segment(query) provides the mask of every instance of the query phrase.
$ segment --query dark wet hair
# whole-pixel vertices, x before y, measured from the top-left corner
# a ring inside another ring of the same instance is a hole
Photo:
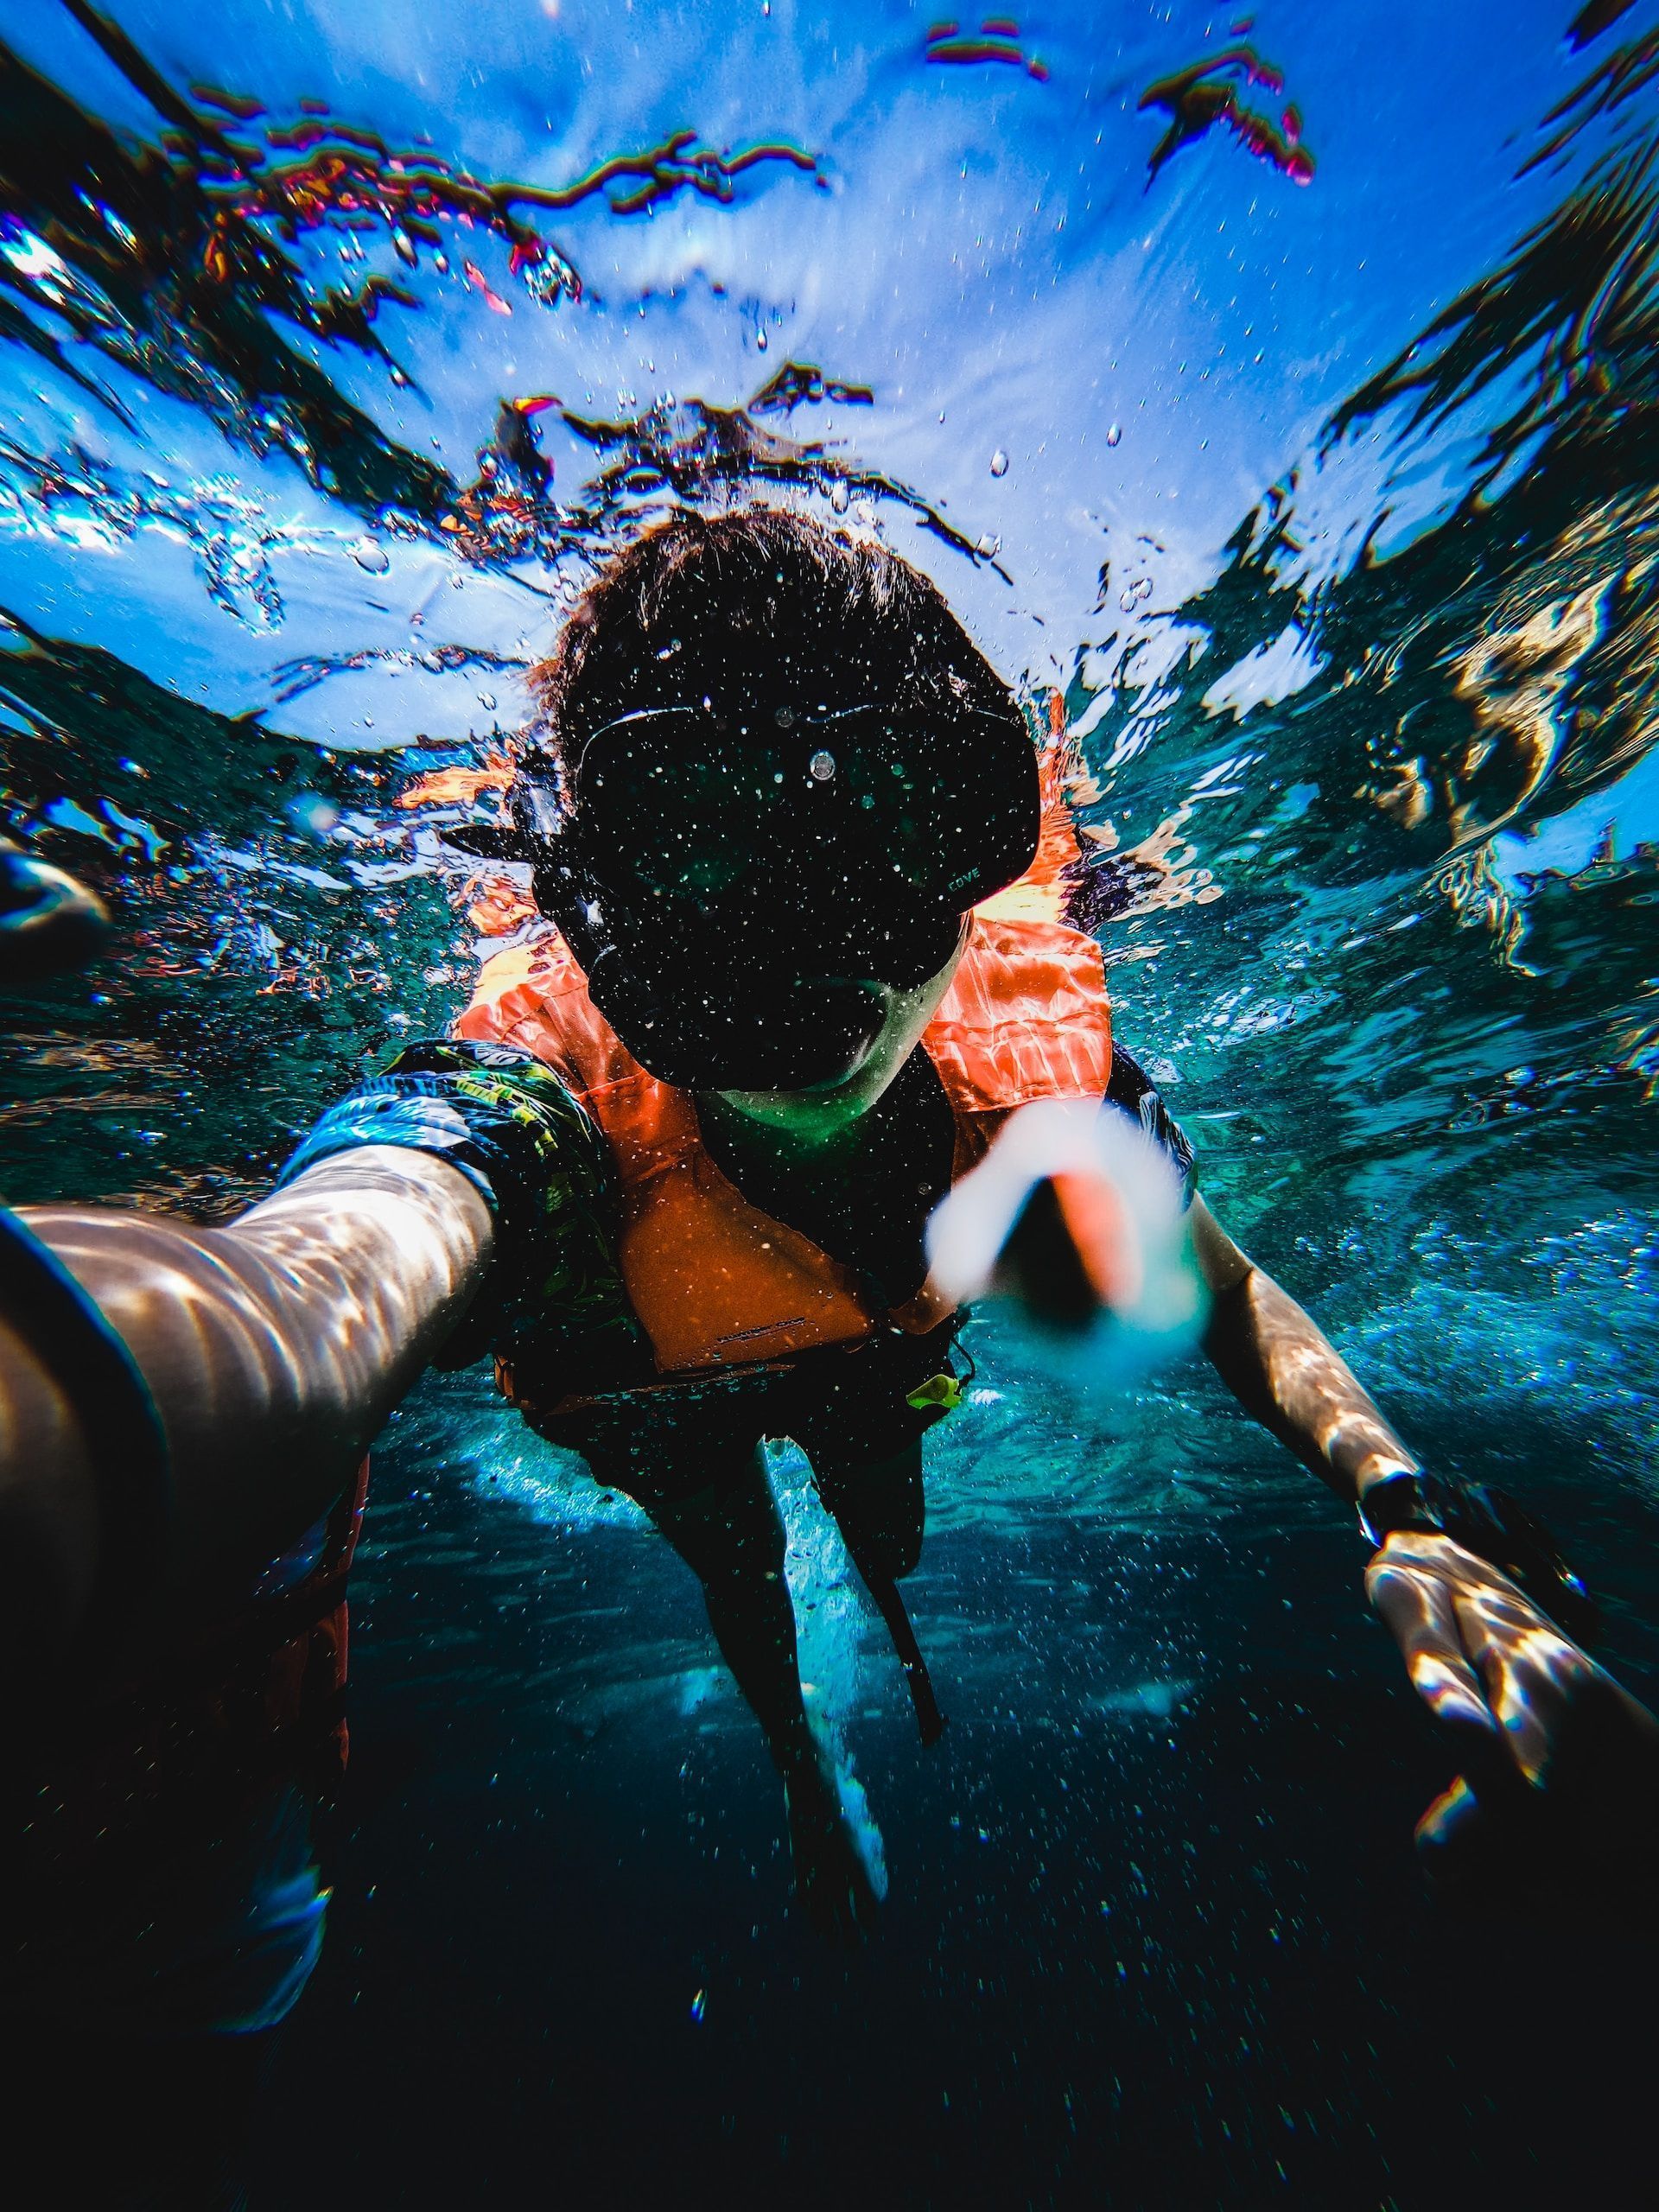
[[[567,773],[588,738],[610,721],[645,708],[684,704],[795,704],[806,710],[873,703],[945,712],[971,709],[1020,718],[1019,707],[930,580],[884,546],[783,509],[754,505],[712,516],[682,508],[640,534],[613,557],[575,607],[550,657],[532,672],[544,722],[537,741]]]

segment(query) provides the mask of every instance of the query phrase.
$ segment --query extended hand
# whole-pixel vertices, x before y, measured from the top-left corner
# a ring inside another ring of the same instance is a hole
[[[1452,1884],[1506,1873],[1628,1873],[1646,1886],[1659,1838],[1659,1720],[1570,1640],[1501,1571],[1441,1535],[1401,1532],[1389,1537],[1367,1568],[1367,1597],[1402,1649],[1414,1688],[1457,1744],[1463,1770],[1418,1822],[1416,1842],[1436,1880]]]
[[[988,1296],[1006,1300],[1050,1338],[1068,1372],[1077,1356],[1099,1367],[1102,1381],[1185,1347],[1199,1332],[1208,1300],[1192,1255],[1179,1174],[1131,1117],[1089,1102],[1046,1100],[1024,1106],[1001,1130],[983,1160],[954,1187],[929,1223],[928,1249],[933,1285],[952,1302],[969,1305]]]

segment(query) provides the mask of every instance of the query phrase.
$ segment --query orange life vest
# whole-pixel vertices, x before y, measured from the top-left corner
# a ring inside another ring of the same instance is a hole
[[[948,1319],[951,1305],[929,1283],[906,1306],[881,1314],[861,1298],[855,1275],[801,1234],[753,1206],[716,1166],[703,1145],[693,1096],[657,1080],[639,1065],[590,1000],[582,972],[563,940],[551,931],[487,962],[456,1034],[524,1049],[552,1068],[588,1111],[607,1141],[618,1174],[621,1213],[617,1255],[625,1288],[663,1376],[678,1377],[791,1358],[808,1350],[867,1339],[886,1321],[919,1334]],[[1006,892],[977,912],[950,988],[921,1041],[942,1081],[955,1122],[954,1178],[975,1165],[1009,1114],[1033,1099],[1103,1097],[1112,1072],[1109,1005],[1098,944]]]

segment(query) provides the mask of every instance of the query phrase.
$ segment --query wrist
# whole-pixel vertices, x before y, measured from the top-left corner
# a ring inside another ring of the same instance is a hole
[[[1429,1531],[1439,1526],[1433,1517],[1437,1492],[1447,1485],[1420,1465],[1394,1461],[1381,1464],[1357,1481],[1355,1503],[1361,1532],[1374,1548],[1380,1547],[1389,1535],[1409,1529]]]
[[[1354,1501],[1363,1522],[1365,1518],[1365,1502],[1368,1497],[1389,1484],[1408,1480],[1425,1472],[1421,1462],[1396,1454],[1378,1452],[1367,1458],[1354,1476]]]
[[[1515,1499],[1496,1486],[1468,1484],[1419,1467],[1381,1476],[1363,1488],[1357,1504],[1362,1533],[1376,1549],[1394,1535],[1409,1533],[1441,1536],[1507,1574],[1532,1601],[1580,1641],[1595,1631],[1597,1608],[1586,1585],[1567,1563],[1548,1529]]]
[[[491,1217],[487,1271],[477,1300],[441,1357],[444,1366],[465,1365],[488,1350],[509,1357],[521,1341],[543,1332],[550,1304],[585,1325],[632,1325],[613,1250],[616,1211],[613,1173],[603,1139],[582,1107],[550,1070],[526,1053],[493,1044],[451,1040],[413,1044],[324,1116],[284,1171],[283,1185],[346,1155],[370,1153],[383,1161],[423,1153],[470,1185]]]

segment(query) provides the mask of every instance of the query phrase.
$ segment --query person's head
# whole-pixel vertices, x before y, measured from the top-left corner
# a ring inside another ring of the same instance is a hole
[[[706,1090],[823,1092],[876,1073],[931,984],[949,978],[972,906],[1021,874],[1036,847],[1039,807],[1034,751],[1019,707],[928,580],[885,548],[784,511],[754,506],[709,518],[683,511],[635,538],[595,579],[536,677],[544,728],[520,762],[512,809],[533,858],[536,898],[571,942],[597,1004],[643,1065],[666,1079]]]

